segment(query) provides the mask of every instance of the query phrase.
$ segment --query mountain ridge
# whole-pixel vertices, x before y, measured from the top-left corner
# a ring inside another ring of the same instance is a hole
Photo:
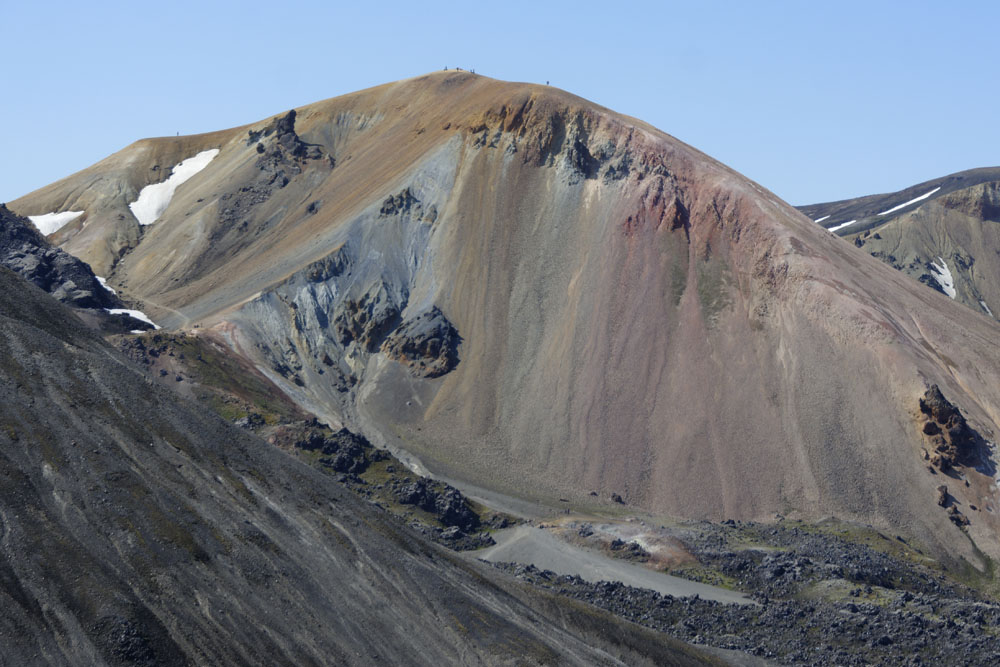
[[[1000,244],[1000,177],[1000,166],[963,171],[915,185],[898,192],[801,207],[803,212],[821,221],[824,226],[885,263],[994,320],[1000,311],[1000,264],[997,253]],[[844,221],[857,220],[854,224],[844,226]]]
[[[966,529],[956,527],[936,503],[936,476],[922,459],[918,401],[934,383],[991,439],[1000,420],[994,326],[845,244],[763,188],[669,135],[549,87],[498,82],[464,73],[444,71],[297,108],[287,146],[264,131],[276,118],[237,128],[218,146],[201,139],[187,151],[222,148],[201,174],[181,186],[161,220],[140,232],[122,213],[127,197],[88,211],[88,230],[70,225],[54,241],[99,263],[117,261],[112,279],[166,326],[212,328],[299,403],[328,421],[360,428],[372,441],[412,454],[440,474],[513,493],[582,503],[616,494],[646,510],[703,518],[765,518],[792,511],[811,518],[832,514],[911,530],[941,551],[976,562],[975,550],[958,534],[965,529],[980,548],[996,555],[997,519],[984,509]],[[400,364],[382,344],[394,332],[408,337],[404,346],[431,356],[444,334],[418,335],[417,322],[435,309],[460,339],[455,367],[438,377],[416,377],[422,359]],[[88,190],[90,181],[78,175],[11,204],[30,213],[80,204],[55,194]],[[993,508],[989,476],[970,468],[962,502]],[[119,167],[131,158],[123,151],[102,167],[113,190]],[[296,154],[295,141],[318,147],[318,158]],[[102,253],[123,238],[121,260]]]

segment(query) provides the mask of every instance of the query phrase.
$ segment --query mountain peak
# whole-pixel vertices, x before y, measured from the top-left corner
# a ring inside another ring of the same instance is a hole
[[[657,129],[554,88],[451,71],[432,73],[303,106],[240,128],[178,140],[169,138],[127,148],[91,168],[11,204],[17,211],[86,210],[89,224],[57,237],[65,249],[110,270],[164,327],[213,329],[288,394],[328,421],[353,427],[439,475],[515,495],[589,503],[589,492],[618,497],[646,510],[696,518],[769,518],[792,509],[802,517],[836,515],[881,524],[906,525],[938,549],[976,558],[954,532],[965,529],[987,551],[1000,526],[991,516],[970,516],[970,527],[956,527],[936,504],[936,480],[920,456],[919,399],[933,383],[984,433],[993,431],[1000,404],[992,324],[905,277],[818,226],[757,184]],[[156,223],[139,228],[128,203],[181,161],[210,148],[220,153],[180,188]],[[979,507],[985,476],[969,468],[968,499]]]

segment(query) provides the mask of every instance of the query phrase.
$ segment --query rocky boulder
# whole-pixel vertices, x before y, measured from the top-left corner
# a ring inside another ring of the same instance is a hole
[[[479,517],[472,511],[461,492],[449,485],[423,478],[400,487],[395,492],[396,501],[404,505],[413,505],[436,516],[444,525],[457,527],[466,532],[473,531],[479,527]]]
[[[969,461],[973,456],[976,449],[977,435],[969,426],[957,407],[947,400],[936,384],[930,387],[919,400],[919,405],[922,416],[922,432],[930,441],[931,448],[930,463],[942,470],[947,470],[958,464]]]
[[[413,374],[419,377],[432,378],[446,374],[458,365],[458,348],[461,338],[455,328],[436,306],[414,318],[408,320],[389,334],[381,348],[386,355],[408,367]]]

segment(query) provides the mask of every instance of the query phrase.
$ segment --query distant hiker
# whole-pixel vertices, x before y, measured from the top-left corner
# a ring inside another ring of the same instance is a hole
[[[448,67],[446,66],[444,69],[444,71],[448,71]]]
[[[549,85],[549,81],[547,79],[546,83],[547,87]]]

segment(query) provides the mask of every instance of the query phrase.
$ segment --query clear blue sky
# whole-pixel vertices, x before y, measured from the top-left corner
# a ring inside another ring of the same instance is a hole
[[[770,2],[690,0],[679,2],[324,2],[27,2],[3,0],[4,52],[0,75],[4,97],[0,110],[0,201],[7,201],[85,167],[141,137],[210,131],[254,121],[295,106],[440,68],[460,66],[500,79],[545,82],[644,120],[714,156],[796,205],[892,190],[962,169],[1000,164],[1000,53],[997,49],[1000,2]]]

